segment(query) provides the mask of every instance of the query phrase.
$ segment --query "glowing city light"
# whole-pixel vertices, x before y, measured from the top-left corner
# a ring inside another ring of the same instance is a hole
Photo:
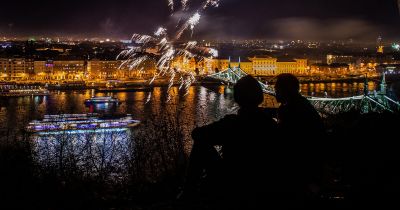
[[[397,51],[400,51],[400,44],[394,43],[393,45],[392,43],[392,48]]]

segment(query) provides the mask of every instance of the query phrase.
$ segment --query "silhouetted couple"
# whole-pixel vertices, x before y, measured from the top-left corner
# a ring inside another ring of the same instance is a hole
[[[314,141],[312,136],[319,137],[323,135],[324,129],[321,118],[309,102],[299,92],[299,81],[293,75],[287,74],[278,75],[276,86],[277,101],[282,104],[277,111],[278,123],[272,118],[272,114],[259,106],[264,100],[264,94],[258,81],[250,76],[244,77],[238,81],[234,88],[234,98],[240,107],[237,115],[227,115],[222,119],[209,125],[195,129],[192,134],[194,142],[190,158],[187,177],[183,196],[206,196],[226,201],[221,208],[240,209],[258,208],[262,206],[283,206],[287,204],[300,206],[312,187],[318,176],[317,163],[309,158],[319,159],[310,146]],[[215,146],[220,146],[218,152]]]

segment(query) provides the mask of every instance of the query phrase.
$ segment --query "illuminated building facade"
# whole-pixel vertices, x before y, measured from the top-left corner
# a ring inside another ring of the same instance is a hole
[[[124,73],[119,68],[122,62],[120,61],[110,61],[90,60],[92,61],[88,61],[87,69],[88,73],[90,79],[115,79],[119,78],[124,77]]]
[[[34,67],[35,79],[38,80],[51,80],[53,76],[54,66],[53,62],[52,60],[49,60],[45,61],[34,61]]]
[[[282,59],[278,59],[277,64],[277,74],[288,73],[298,75],[303,75],[307,73],[307,60],[305,59],[290,59],[284,58]]]
[[[14,58],[10,59],[6,58],[4,59],[0,59],[0,78],[3,80],[28,80],[30,77],[34,75],[34,64],[33,60],[29,59],[21,58]]]
[[[299,75],[307,74],[308,72],[307,60],[305,59],[297,59],[279,58],[266,57],[262,58],[258,57],[253,57],[255,58],[248,58],[252,61],[253,67],[253,75],[260,76],[272,76],[284,73],[289,73]]]
[[[177,69],[184,69],[188,71],[196,71],[201,74],[210,74],[219,72],[225,70],[229,68],[229,66],[232,68],[239,67],[248,74],[256,76],[272,76],[283,73],[290,73],[298,75],[303,75],[308,73],[308,61],[305,59],[287,59],[267,57],[254,57],[239,61],[232,62],[228,59],[205,59],[197,63],[194,58],[190,59],[179,58],[175,59],[172,66]]]
[[[180,70],[193,71],[193,72],[199,67],[195,58],[186,58],[182,56],[178,56],[172,63],[172,68],[178,69]]]
[[[278,58],[266,57],[252,57],[254,58],[249,58],[253,65],[253,75],[262,76],[269,76],[277,74],[277,67],[278,69],[277,62]]]
[[[52,79],[59,80],[83,80],[87,78],[87,70],[86,72],[87,66],[87,62],[82,60],[76,60],[74,61],[54,61],[53,64],[53,72]]]
[[[353,57],[355,56],[345,55],[340,55],[328,54],[326,63],[330,65],[330,64],[337,63],[345,63],[351,65],[351,64],[355,63],[356,58]]]
[[[243,61],[239,62],[241,63],[237,62],[232,62],[231,65],[232,68],[239,67],[239,64],[242,70],[248,74],[253,74],[254,70],[253,72],[253,62],[249,61],[245,61],[247,60]]]
[[[342,63],[334,63],[330,64],[315,64],[311,65],[311,74],[326,75],[342,75],[350,73],[350,69],[348,64]]]
[[[387,75],[399,75],[400,73],[400,64],[383,64],[376,67],[376,68],[379,73],[385,73]]]

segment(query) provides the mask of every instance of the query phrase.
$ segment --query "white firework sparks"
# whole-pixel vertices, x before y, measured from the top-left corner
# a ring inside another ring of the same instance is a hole
[[[215,57],[214,58],[219,56],[219,54],[218,50],[212,48],[211,47],[209,53],[213,56],[211,57]]]
[[[193,36],[194,29],[195,27],[200,21],[201,16],[199,12],[197,12],[187,20],[185,24],[184,23],[178,32],[176,36],[176,39],[180,39],[180,38],[185,31],[190,27]]]
[[[213,7],[219,7],[220,0],[207,0],[204,5],[203,8],[204,9],[205,9],[210,6]]]
[[[170,8],[172,12],[174,9],[174,0],[168,0],[168,5]]]
[[[197,42],[195,41],[191,41],[187,42],[185,49],[190,49],[196,46],[197,44]]]
[[[159,27],[155,33],[153,34],[158,37],[166,35],[167,29],[163,28],[164,27]]]
[[[201,15],[197,12],[188,20],[188,22],[191,28],[192,31],[196,25],[200,22]]]
[[[156,67],[156,71],[155,76],[151,79],[150,84],[154,82],[157,77],[164,76],[169,77],[169,89],[173,86],[175,81],[179,81],[179,89],[184,89],[188,92],[189,87],[196,81],[193,69],[185,69],[184,67],[173,65],[176,59],[181,58],[186,62],[196,57],[199,61],[210,60],[218,56],[218,51],[211,48],[198,47],[196,41],[190,41],[184,44],[178,42],[178,41],[184,32],[190,29],[193,35],[194,28],[199,24],[201,17],[201,11],[204,11],[208,7],[218,7],[220,0],[204,0],[200,8],[184,22],[176,33],[172,40],[170,40],[166,28],[160,27],[154,32],[154,36],[135,34],[132,37],[132,41],[136,45],[123,51],[118,55],[117,59],[122,59],[124,60],[120,67],[128,67],[130,70],[143,68],[143,64],[147,61],[151,61],[155,63]],[[189,4],[189,0],[181,0],[182,11],[188,10]],[[171,9],[172,13],[175,10],[175,0],[168,0],[168,5]],[[149,101],[151,96],[147,97]]]
[[[185,10],[187,8],[188,4],[188,1],[190,0],[181,0],[182,10]]]

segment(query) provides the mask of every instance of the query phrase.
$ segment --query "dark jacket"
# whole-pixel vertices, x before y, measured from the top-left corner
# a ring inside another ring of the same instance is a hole
[[[196,128],[191,135],[196,143],[222,146],[222,154],[227,182],[230,187],[234,186],[238,188],[247,187],[258,185],[262,186],[261,182],[267,180],[266,174],[272,174],[271,163],[273,160],[271,151],[275,150],[271,144],[276,140],[277,125],[270,115],[266,113],[262,108],[248,110],[240,109],[237,115],[228,115],[216,122],[200,128]]]
[[[281,132],[283,134],[287,137],[290,136],[295,137],[299,139],[304,138],[306,139],[311,138],[317,138],[325,135],[325,130],[323,122],[319,114],[307,99],[300,95],[296,96],[289,103],[281,105],[278,110],[278,125]]]
[[[301,192],[306,190],[307,185],[314,183],[319,181],[321,174],[321,168],[325,158],[326,135],[324,125],[322,119],[318,113],[308,100],[299,94],[297,97],[292,98],[290,102],[279,107],[278,112],[278,128],[281,141],[281,149],[284,158],[281,159],[282,175],[283,173],[282,179],[288,180],[286,183],[286,190]]]

